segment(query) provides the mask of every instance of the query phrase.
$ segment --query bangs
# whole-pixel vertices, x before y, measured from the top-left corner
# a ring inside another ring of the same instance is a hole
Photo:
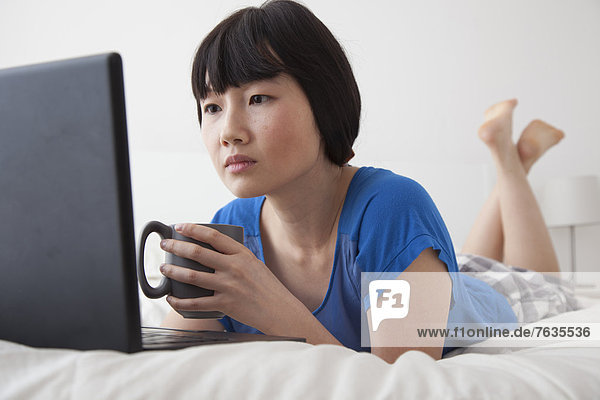
[[[266,27],[262,10],[255,8],[233,14],[231,18],[222,22],[202,43],[197,51],[193,65],[192,78],[193,93],[197,101],[205,99],[210,91],[222,95],[229,87],[239,87],[244,84],[258,80],[273,78],[279,74],[286,71],[285,66],[272,48],[267,38]]]

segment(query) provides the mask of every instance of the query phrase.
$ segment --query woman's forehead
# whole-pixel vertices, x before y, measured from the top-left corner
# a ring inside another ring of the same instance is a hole
[[[288,87],[290,88],[297,85],[297,84],[294,78],[288,74],[284,73],[280,73],[272,77],[257,79],[242,83],[238,85],[232,84],[226,87],[223,92],[215,91],[211,83],[210,77],[207,71],[205,75],[205,79],[206,97],[213,96],[217,96],[221,95],[234,88],[243,90],[249,86],[257,84],[271,84]]]

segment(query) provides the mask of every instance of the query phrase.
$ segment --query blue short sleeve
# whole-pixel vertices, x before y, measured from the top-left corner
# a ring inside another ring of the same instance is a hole
[[[431,247],[438,252],[440,258],[451,272],[457,271],[456,259],[451,239],[444,222],[432,199],[421,185],[411,179],[379,170],[380,172],[363,181],[363,186],[350,201],[357,204],[356,210],[363,209],[361,217],[357,223],[358,254],[356,262],[362,272],[402,272],[427,248]]]

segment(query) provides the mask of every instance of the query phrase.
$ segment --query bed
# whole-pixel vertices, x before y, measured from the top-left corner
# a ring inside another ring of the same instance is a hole
[[[295,342],[264,342],[209,345],[173,351],[151,351],[128,355],[112,351],[80,351],[57,349],[36,349],[0,340],[0,398],[5,399],[109,399],[164,398],[179,399],[195,398],[218,399],[305,399],[400,398],[404,399],[443,398],[518,398],[577,399],[600,398],[600,344],[593,347],[570,347],[552,341],[537,347],[508,349],[504,348],[474,347],[456,350],[440,361],[435,361],[423,353],[415,351],[406,352],[393,364],[388,364],[373,355],[331,345],[312,345]],[[600,293],[579,296],[583,309],[547,318],[545,322],[600,322]],[[167,312],[163,302],[142,299],[142,322],[147,325],[154,325]]]

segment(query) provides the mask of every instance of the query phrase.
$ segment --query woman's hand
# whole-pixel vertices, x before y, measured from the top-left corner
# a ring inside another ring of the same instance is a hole
[[[173,254],[196,261],[201,264],[214,269],[214,273],[199,271],[168,264],[161,265],[161,272],[169,278],[215,291],[213,296],[185,299],[181,299],[170,296],[166,300],[175,310],[190,311],[220,311],[244,324],[249,325],[265,333],[270,331],[275,321],[281,320],[282,316],[294,311],[299,305],[303,306],[274,275],[265,264],[255,257],[253,253],[242,244],[212,228],[194,224],[179,224],[174,228],[181,234],[212,246],[217,252],[192,243],[169,239],[161,241],[162,249]]]

